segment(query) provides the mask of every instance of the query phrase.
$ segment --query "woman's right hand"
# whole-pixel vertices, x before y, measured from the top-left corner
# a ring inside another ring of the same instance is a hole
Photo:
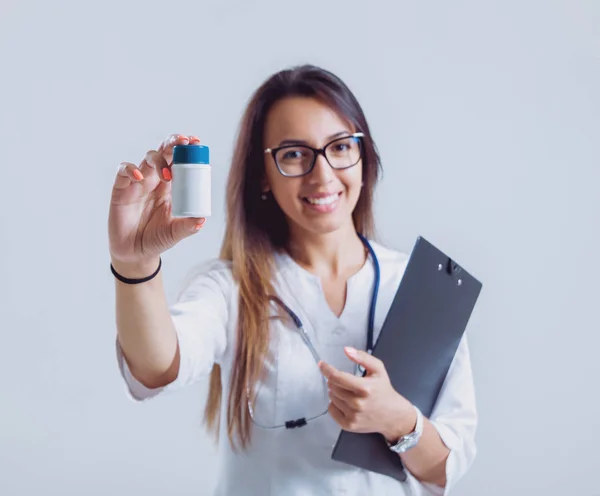
[[[120,165],[113,187],[109,212],[109,248],[114,267],[128,273],[124,276],[135,277],[147,275],[146,272],[155,270],[160,255],[183,239],[198,231],[204,223],[205,218],[171,218],[171,168],[174,145],[199,143],[199,139],[193,136],[169,135],[156,150],[149,150],[139,166],[125,162]]]

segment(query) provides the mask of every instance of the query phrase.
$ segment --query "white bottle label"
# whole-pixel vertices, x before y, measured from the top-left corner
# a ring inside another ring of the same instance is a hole
[[[207,164],[174,164],[171,168],[172,176],[172,217],[207,217],[211,215],[211,166]]]

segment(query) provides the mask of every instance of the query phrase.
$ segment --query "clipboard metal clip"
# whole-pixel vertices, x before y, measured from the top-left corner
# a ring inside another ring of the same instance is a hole
[[[446,270],[448,274],[453,275],[458,275],[462,270],[462,268],[455,262],[450,258],[449,258],[447,263]]]
[[[446,264],[446,273],[452,276],[457,276],[463,269],[455,262],[449,258]],[[444,267],[441,263],[438,266],[438,271],[442,271]],[[456,285],[461,286],[462,284],[462,279],[459,278]]]

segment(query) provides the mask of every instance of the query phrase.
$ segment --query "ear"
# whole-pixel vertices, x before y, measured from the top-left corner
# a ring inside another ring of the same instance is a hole
[[[261,191],[262,193],[266,193],[270,192],[271,189],[269,184],[266,178],[264,178],[261,182]]]

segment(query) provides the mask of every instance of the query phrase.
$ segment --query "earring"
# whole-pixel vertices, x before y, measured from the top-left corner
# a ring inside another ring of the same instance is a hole
[[[267,200],[267,195],[266,193],[262,193],[261,198],[263,201],[266,200]]]

